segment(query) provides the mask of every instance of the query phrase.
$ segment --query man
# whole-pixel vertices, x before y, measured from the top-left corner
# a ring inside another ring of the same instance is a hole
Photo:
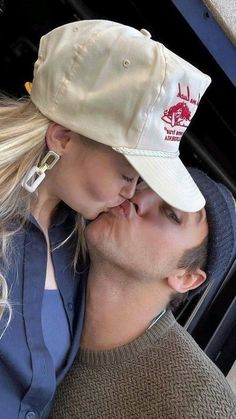
[[[142,182],[132,200],[100,216],[86,228],[86,236],[91,257],[91,264],[88,281],[85,319],[80,351],[69,374],[59,388],[51,418],[103,418],[216,419],[236,418],[236,398],[223,375],[204,353],[188,333],[177,323],[167,306],[181,294],[192,293],[208,281],[218,280],[225,275],[235,256],[236,244],[236,224],[235,201],[226,187],[213,181],[197,169],[191,169],[191,174],[206,199],[206,208],[194,213],[183,212],[172,208]]]

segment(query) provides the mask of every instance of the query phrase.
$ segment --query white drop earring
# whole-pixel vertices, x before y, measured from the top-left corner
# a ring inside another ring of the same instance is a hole
[[[55,152],[51,150],[50,149],[41,162],[39,166],[33,166],[27,173],[23,179],[21,183],[22,187],[24,188],[31,193],[34,192],[41,183],[45,177],[45,172],[53,168],[60,158],[60,155],[59,155]],[[33,179],[32,178],[34,179],[32,183],[29,182]]]

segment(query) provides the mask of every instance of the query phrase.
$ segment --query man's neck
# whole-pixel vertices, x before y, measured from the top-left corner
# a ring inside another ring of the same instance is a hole
[[[81,347],[92,350],[106,350],[127,344],[132,341],[145,332],[151,323],[154,317],[158,315],[165,307],[168,300],[163,290],[159,287],[159,289],[152,283],[139,283],[117,270],[99,272],[95,271],[91,267],[89,275],[87,291],[85,320],[83,330],[81,341]]]

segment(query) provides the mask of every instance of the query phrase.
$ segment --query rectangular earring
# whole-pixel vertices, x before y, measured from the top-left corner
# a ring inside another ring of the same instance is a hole
[[[21,183],[22,187],[31,193],[34,192],[44,179],[45,177],[45,173],[46,171],[51,169],[57,162],[60,158],[60,156],[55,152],[51,150],[46,154],[46,155],[41,162],[39,166],[33,166],[26,174],[24,178]],[[34,179],[32,183],[30,182],[33,178]]]

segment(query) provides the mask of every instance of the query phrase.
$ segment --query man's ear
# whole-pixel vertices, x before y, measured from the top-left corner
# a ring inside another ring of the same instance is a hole
[[[56,123],[51,122],[53,123],[50,123],[45,136],[46,142],[47,145],[49,150],[53,150],[61,156],[65,150],[68,143],[69,144],[71,131],[68,129]]]
[[[167,281],[168,285],[174,292],[183,293],[187,292],[200,286],[206,279],[206,273],[202,270],[199,268],[194,271],[195,272],[190,272],[185,269],[178,269],[173,272],[167,277]]]

